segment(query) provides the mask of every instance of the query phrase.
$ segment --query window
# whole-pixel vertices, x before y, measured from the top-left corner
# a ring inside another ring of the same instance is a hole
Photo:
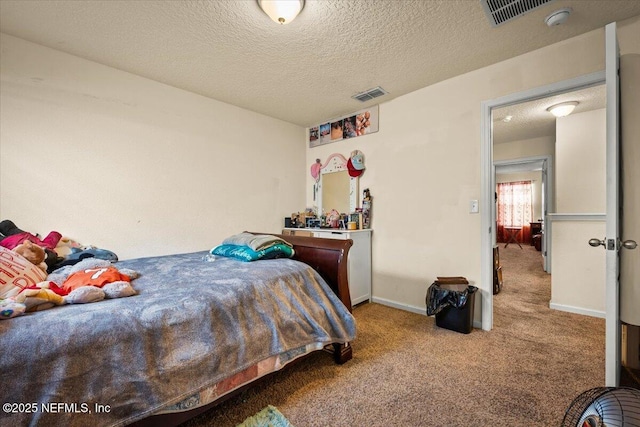
[[[532,219],[532,181],[519,181],[515,182],[497,183],[497,231],[498,241],[505,242],[504,227],[522,227],[523,231],[519,236],[522,241],[528,240],[527,236],[530,236],[529,224]]]

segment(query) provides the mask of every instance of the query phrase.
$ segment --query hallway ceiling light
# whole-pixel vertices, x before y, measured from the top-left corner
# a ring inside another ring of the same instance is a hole
[[[550,112],[556,117],[564,117],[569,115],[575,108],[579,103],[576,101],[571,101],[569,102],[565,102],[551,106],[546,110]]]
[[[304,0],[257,0],[259,5],[262,9],[274,22],[282,24],[282,25],[290,23],[300,12],[304,6]]]

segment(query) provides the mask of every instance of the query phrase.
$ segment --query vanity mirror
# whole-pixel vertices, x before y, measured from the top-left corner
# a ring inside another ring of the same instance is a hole
[[[358,184],[359,176],[364,172],[364,164],[362,152],[355,150],[349,159],[338,153],[331,154],[324,164],[320,163],[320,159],[317,159],[315,164],[311,166],[311,175],[316,181],[314,188],[314,197],[319,215],[334,209],[341,213],[349,213],[354,212],[358,204]]]

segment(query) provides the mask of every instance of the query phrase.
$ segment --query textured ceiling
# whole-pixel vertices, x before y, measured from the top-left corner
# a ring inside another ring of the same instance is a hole
[[[579,102],[572,114],[605,108],[606,104],[605,85],[597,86],[518,104],[493,110],[493,142],[497,144],[546,136],[555,137],[555,116],[547,111],[548,107],[562,102],[573,101]],[[510,121],[504,123],[504,117],[512,116]]]
[[[616,0],[593,1],[577,0],[558,0],[496,28],[491,27],[478,0],[309,0],[296,20],[285,26],[277,25],[264,14],[254,0],[182,1],[16,1],[1,0],[0,5],[0,31],[125,71],[303,126],[309,126],[382,102],[443,80],[601,27],[610,22],[640,15],[640,1]],[[568,6],[575,10],[565,25],[549,28],[542,21],[551,11]],[[354,100],[350,96],[379,85],[390,93],[365,104]]]

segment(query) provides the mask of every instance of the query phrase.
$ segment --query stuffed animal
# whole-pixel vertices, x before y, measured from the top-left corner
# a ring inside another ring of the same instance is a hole
[[[65,258],[74,251],[72,250],[82,250],[82,245],[78,242],[66,236],[62,236],[54,250],[60,258]]]
[[[12,300],[18,303],[24,304],[26,308],[25,312],[32,312],[44,310],[51,308],[55,306],[65,304],[65,300],[63,299],[64,291],[53,282],[45,281],[24,289],[17,295],[11,298]]]
[[[48,276],[48,280],[27,287],[23,287],[18,294],[5,299],[0,299],[0,321],[21,315],[26,312],[32,312],[44,310],[58,305],[96,302],[108,298],[117,298],[135,295],[136,291],[132,287],[130,281],[138,277],[138,273],[129,269],[117,268],[108,261],[94,258],[90,258],[81,261],[73,266],[67,266],[57,270]]]
[[[25,240],[12,250],[17,253],[27,260],[41,269],[45,272],[47,271],[47,266],[44,261],[46,257],[45,251],[43,248],[28,240]]]
[[[49,266],[48,272],[52,272],[55,270],[65,266],[70,266],[76,264],[82,260],[88,258],[96,258],[114,262],[118,261],[117,255],[111,251],[90,245],[84,246],[78,242],[68,237],[62,237],[55,249],[56,256],[58,257],[54,265],[52,266],[47,262]]]
[[[65,302],[71,304],[93,302],[108,298],[117,298],[131,296],[137,294],[129,282],[139,276],[137,272],[130,269],[118,268],[109,261],[96,258],[87,258],[71,266],[65,266],[55,271],[48,276],[48,280],[53,281],[67,293],[64,297]]]

